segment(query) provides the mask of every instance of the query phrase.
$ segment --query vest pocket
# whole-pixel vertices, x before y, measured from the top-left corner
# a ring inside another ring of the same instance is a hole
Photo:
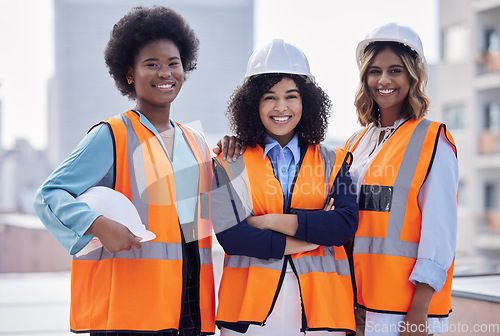
[[[362,185],[361,188],[359,198],[359,210],[369,211],[388,212],[391,210],[392,201],[393,193],[393,186],[367,185]]]

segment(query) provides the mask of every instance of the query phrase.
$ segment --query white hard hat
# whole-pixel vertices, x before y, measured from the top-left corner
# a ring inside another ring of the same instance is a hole
[[[422,43],[418,34],[410,27],[401,25],[394,23],[389,23],[376,28],[363,39],[362,41],[358,43],[356,51],[356,58],[359,69],[361,66],[361,56],[367,46],[374,42],[398,42],[410,48],[418,54],[424,65],[425,69],[427,69],[427,63],[424,55]]]
[[[288,43],[286,43],[281,39],[273,39],[272,42],[265,45],[260,49],[254,51],[250,57],[248,62],[245,76],[243,77],[243,81],[255,75],[272,73],[293,74],[306,76],[310,81],[314,81],[314,77],[310,72],[309,63],[304,53],[296,47]]]
[[[147,230],[145,226],[142,222],[136,208],[130,200],[123,194],[113,189],[102,186],[98,186],[90,188],[75,199],[78,201],[86,203],[92,210],[127,227],[133,234],[142,238],[141,242],[149,241],[157,237],[153,232]]]

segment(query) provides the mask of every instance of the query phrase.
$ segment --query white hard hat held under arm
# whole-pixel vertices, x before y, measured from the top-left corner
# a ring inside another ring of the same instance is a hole
[[[127,227],[134,235],[142,238],[141,242],[149,241],[157,237],[153,232],[147,230],[145,225],[141,221],[140,217],[133,203],[123,194],[111,188],[100,186],[89,188],[89,189],[75,199],[78,201],[84,202],[94,211]],[[98,239],[94,238],[90,243],[77,254],[77,256],[84,255],[102,246]]]

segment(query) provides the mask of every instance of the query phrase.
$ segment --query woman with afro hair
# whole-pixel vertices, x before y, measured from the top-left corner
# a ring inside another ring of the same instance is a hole
[[[226,254],[220,287],[216,321],[222,336],[247,335],[301,335],[306,332],[315,335],[343,335],[354,332],[353,290],[349,264],[343,245],[356,233],[358,218],[358,209],[348,170],[352,158],[349,152],[339,148],[329,148],[321,143],[325,136],[331,104],[327,95],[316,83],[309,70],[307,58],[297,47],[276,39],[255,51],[250,58],[243,84],[236,89],[230,101],[227,113],[233,130],[245,151],[238,159],[224,161],[221,152],[215,160],[214,185],[211,196],[211,215],[217,237]]]
[[[136,104],[131,110],[110,118],[93,127],[73,152],[48,178],[38,190],[34,202],[34,207],[45,226],[73,256],[70,328],[73,332],[119,336],[128,335],[210,335],[215,333],[215,304],[213,270],[211,258],[211,224],[207,214],[207,202],[212,180],[211,160],[207,144],[202,136],[192,129],[171,120],[171,105],[179,93],[188,73],[196,68],[199,41],[194,32],[183,18],[169,7],[135,7],[114,25],[105,52],[105,61],[118,90]],[[96,211],[79,197],[100,188],[115,189],[109,191],[123,194],[132,202],[142,223],[156,237],[141,237],[133,233],[125,225]]]

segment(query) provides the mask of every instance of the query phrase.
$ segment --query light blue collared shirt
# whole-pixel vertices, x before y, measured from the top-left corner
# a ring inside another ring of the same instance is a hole
[[[112,187],[113,179],[113,160],[114,154],[113,141],[109,128],[105,125],[99,125],[88,133],[70,155],[47,179],[37,191],[34,202],[35,209],[40,219],[47,228],[56,238],[72,255],[81,250],[93,237],[85,233],[93,222],[100,214],[93,211],[84,203],[75,201],[75,198],[91,187],[98,185]],[[177,193],[177,210],[180,224],[192,222],[194,218],[197,199],[199,175],[199,168],[193,153],[186,142],[179,126],[172,122],[175,129],[173,157],[168,159],[172,162]],[[164,145],[158,132],[145,116],[139,113],[141,123],[155,134],[166,152]]]
[[[279,180],[285,200],[286,205],[288,202],[290,189],[293,182],[298,164],[300,160],[300,149],[298,143],[298,138],[296,134],[284,148],[274,139],[270,136],[266,134],[265,140],[264,157],[268,155],[273,166],[275,177]]]

